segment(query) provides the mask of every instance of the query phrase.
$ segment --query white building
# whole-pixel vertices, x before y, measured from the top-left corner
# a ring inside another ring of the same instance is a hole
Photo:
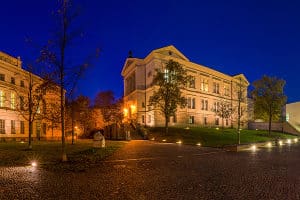
[[[246,125],[247,118],[247,88],[249,83],[243,74],[232,76],[223,73],[199,64],[193,63],[189,59],[172,45],[151,51],[145,58],[127,58],[122,71],[122,75],[124,80],[124,114],[126,120],[133,121],[148,126],[163,126],[165,122],[162,114],[158,111],[149,106],[149,99],[155,89],[152,83],[156,69],[163,69],[166,62],[171,59],[181,64],[193,78],[192,82],[189,85],[183,92],[187,100],[188,106],[183,109],[178,108],[176,115],[170,118],[170,126],[221,126],[221,120],[213,110],[217,108],[220,102],[224,101],[232,105],[233,108],[237,108],[237,85],[242,82],[243,88],[243,101],[241,102],[242,114],[242,125]],[[236,112],[231,118],[225,121],[224,125],[228,127],[237,123]]]
[[[28,95],[29,77],[29,73],[32,77],[31,80],[35,83],[41,83],[43,79],[26,71],[22,67],[22,63],[20,58],[16,58],[9,55],[0,51],[0,140],[6,140],[10,139],[25,140],[28,138],[28,134],[29,130],[28,126],[27,115],[23,107],[26,106],[26,99]],[[44,95],[43,101],[41,100],[40,107],[36,110],[38,116],[34,122],[33,127],[33,139],[40,138],[38,139],[51,138],[58,138],[60,134],[60,130],[56,129],[52,132],[49,127],[49,122],[45,120],[41,117],[44,113],[46,109],[46,103],[51,102],[59,102],[58,99],[59,97],[56,92],[51,91],[47,91]]]

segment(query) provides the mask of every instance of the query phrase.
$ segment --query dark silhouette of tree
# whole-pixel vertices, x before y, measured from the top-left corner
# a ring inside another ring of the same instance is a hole
[[[284,93],[284,91],[285,81],[276,77],[271,77],[264,75],[261,79],[257,80],[253,83],[254,88],[252,92],[252,96],[254,101],[254,112],[255,116],[263,119],[267,121],[268,121],[269,125],[268,130],[269,136],[271,133],[271,129],[272,121],[274,120],[278,120],[280,116],[282,108],[285,105],[287,98]]]
[[[186,99],[182,95],[182,89],[184,89],[189,79],[189,77],[186,72],[183,68],[177,61],[169,60],[165,65],[163,69],[156,69],[156,75],[154,76],[153,83],[157,88],[154,92],[152,96],[150,97],[149,102],[150,106],[154,106],[154,109],[158,109],[164,116],[165,120],[165,133],[168,134],[168,124],[170,117],[175,115],[178,105],[183,109],[186,105]]]
[[[100,109],[103,117],[104,122],[108,124],[121,122],[123,118],[123,114],[122,109],[123,100],[121,99],[116,100],[113,92],[109,90],[110,91],[105,91],[99,92],[96,96],[94,103],[94,105],[95,107]]]
[[[65,94],[67,88],[74,88],[79,78],[83,73],[91,64],[91,59],[96,56],[89,56],[82,62],[78,61],[79,64],[72,64],[71,59],[67,59],[72,57],[70,53],[73,50],[70,48],[73,44],[78,42],[78,39],[82,38],[82,31],[74,26],[79,15],[78,9],[75,9],[74,5],[71,0],[58,0],[58,10],[54,13],[56,18],[57,26],[54,32],[53,37],[41,50],[40,55],[39,61],[51,69],[52,74],[51,78],[59,85],[60,89],[60,106],[62,145],[62,161],[67,161],[67,157],[65,145]],[[100,52],[97,50],[96,55]],[[79,60],[78,56],[75,60]]]

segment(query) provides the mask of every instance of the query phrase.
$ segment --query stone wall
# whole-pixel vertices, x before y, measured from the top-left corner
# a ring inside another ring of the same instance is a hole
[[[300,135],[300,133],[292,126],[289,123],[285,122],[284,123],[278,122],[273,122],[271,125],[271,130],[274,131],[282,132],[282,131],[287,133]],[[268,130],[269,125],[268,122],[249,122],[248,125],[248,129],[253,130],[257,130],[255,129],[262,130]]]

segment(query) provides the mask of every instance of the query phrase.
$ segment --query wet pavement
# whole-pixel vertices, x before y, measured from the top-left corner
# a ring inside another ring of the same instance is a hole
[[[256,151],[232,152],[226,152],[218,149],[172,144],[162,144],[146,141],[132,141],[103,163],[87,172],[75,173],[68,172],[62,173],[49,172],[39,168],[25,167],[0,167],[0,199],[282,199],[300,199],[300,143],[270,148],[261,148]]]

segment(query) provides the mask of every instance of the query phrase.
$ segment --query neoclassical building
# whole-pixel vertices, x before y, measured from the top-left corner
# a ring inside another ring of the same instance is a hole
[[[244,75],[240,74],[233,76],[228,75],[205,66],[191,62],[189,59],[172,45],[151,51],[145,58],[127,58],[122,70],[122,74],[124,82],[124,112],[125,120],[129,121],[133,121],[142,125],[151,126],[164,126],[165,121],[162,113],[149,105],[149,99],[157,87],[152,84],[157,68],[163,70],[166,62],[171,59],[181,64],[192,78],[186,88],[182,91],[187,100],[187,106],[182,109],[178,108],[176,113],[169,121],[170,126],[199,126],[216,127],[221,126],[222,121],[226,127],[236,126],[237,122],[238,104],[240,101],[241,121],[242,126],[246,126],[248,116],[247,111],[247,90],[249,83]],[[215,111],[219,107],[222,102],[231,106],[234,112],[230,118],[222,120]],[[238,99],[238,93],[242,98]]]
[[[12,139],[21,140],[27,140],[29,131],[28,118],[28,103],[29,83],[30,79],[34,90],[42,82],[41,78],[23,69],[22,68],[22,62],[20,57],[16,58],[0,51],[0,140],[8,140]],[[32,139],[58,139],[61,133],[58,127],[52,129],[50,121],[44,118],[46,110],[46,104],[51,103],[58,102],[59,97],[57,92],[52,90],[53,91],[44,91],[43,96],[39,103],[35,103],[35,107],[32,112],[35,114],[35,119],[33,123],[33,132]],[[33,93],[33,97],[37,94]],[[33,100],[36,101],[37,97]],[[56,118],[60,118],[57,115]]]

